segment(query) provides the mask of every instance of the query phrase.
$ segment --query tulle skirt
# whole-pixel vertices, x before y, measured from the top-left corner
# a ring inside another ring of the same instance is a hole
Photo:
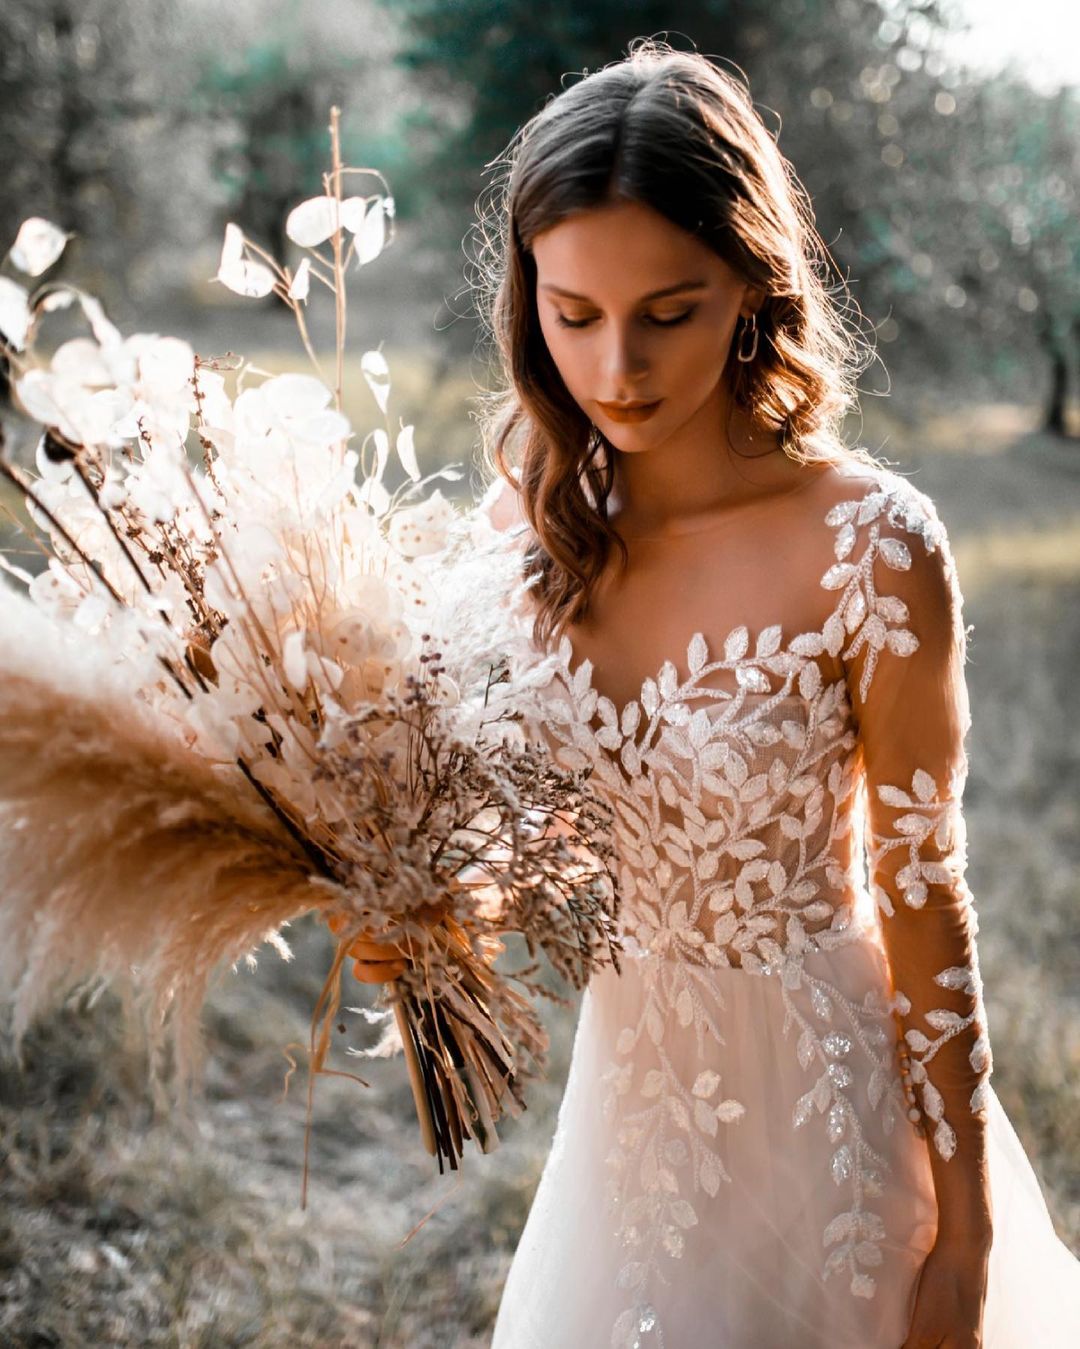
[[[670,1059],[684,1058],[688,1082],[703,1064],[720,1076],[719,1097],[731,1096],[746,1109],[734,1123],[719,1125],[715,1140],[726,1175],[710,1194],[690,1193],[676,1225],[665,1226],[645,1278],[628,1289],[626,1223],[605,1195],[611,1151],[618,1151],[619,1114],[604,1108],[604,1085],[618,1037],[646,992],[632,960],[619,976],[607,969],[595,976],[582,1000],[569,1075],[548,1159],[504,1286],[491,1349],[820,1349],[899,1349],[907,1334],[920,1270],[936,1234],[937,1210],[927,1142],[903,1116],[888,1132],[873,1111],[860,1120],[865,1144],[884,1162],[885,1184],[859,1201],[881,1218],[877,1253],[865,1253],[873,1295],[856,1296],[843,1272],[824,1277],[826,1227],[851,1205],[850,1177],[833,1174],[834,1146],[820,1117],[793,1128],[793,1106],[806,1091],[808,1078],[793,1049],[792,1021],[777,979],[727,970],[710,971],[722,1009],[723,1043],[709,1042],[706,1053],[679,1025],[665,1026],[662,1052]],[[984,1349],[1073,1349],[1080,1344],[1080,1264],[1055,1234],[1037,1179],[997,1095],[990,1091],[988,1150],[994,1226],[984,1324]],[[884,983],[881,949],[869,940],[807,958],[807,964],[853,997]],[[865,1099],[864,1068],[856,1054],[847,1054],[851,1099]],[[687,1148],[669,1134],[665,1155],[678,1162]]]

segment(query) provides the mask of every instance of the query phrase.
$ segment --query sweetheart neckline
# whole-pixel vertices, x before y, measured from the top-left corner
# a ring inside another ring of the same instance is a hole
[[[936,517],[932,503],[922,504],[920,491],[893,470],[881,465],[877,471],[858,474],[839,467],[840,477],[861,477],[864,489],[860,495],[842,497],[832,502],[824,514],[824,523],[834,531],[834,561],[818,580],[823,589],[843,591],[819,627],[798,632],[783,642],[783,625],[775,623],[752,629],[747,622],[735,624],[722,639],[725,650],[735,634],[745,631],[748,648],[751,635],[755,640],[755,652],[726,658],[730,668],[737,669],[780,654],[814,665],[826,686],[834,683],[814,658],[825,650],[836,656],[847,637],[852,637],[841,614],[847,589],[844,573],[853,570],[848,558],[858,525],[874,522],[894,499],[909,513],[913,508],[921,519],[932,522]],[[526,630],[525,641],[545,664],[552,663],[548,684],[558,673],[578,700],[590,693],[610,704],[617,724],[631,705],[641,705],[642,696],[650,682],[657,686],[668,665],[676,665],[670,655],[644,677],[635,695],[618,701],[601,692],[594,683],[594,665],[591,657],[578,658],[572,638],[565,631],[538,646]],[[699,637],[705,652],[700,665],[717,664],[720,642],[712,649],[700,628],[693,630],[685,646],[690,679],[696,673],[688,658],[691,646]],[[887,643],[902,655],[909,655],[919,644],[910,632],[891,628],[887,634],[903,644]],[[860,692],[864,697],[878,654],[872,645],[860,682]],[[768,654],[758,651],[763,635],[775,628],[780,633],[777,644]],[[824,644],[809,652],[792,651],[792,644],[804,638]],[[905,571],[911,560],[899,560],[883,551],[884,561],[892,568]],[[527,524],[504,534],[515,546],[521,534],[528,531]],[[528,630],[531,604],[526,604],[519,617]],[[864,614],[853,636],[858,638],[871,615]],[[906,616],[888,616],[887,624],[902,622]],[[924,533],[905,518],[903,522],[910,531]],[[690,681],[680,677],[676,667],[675,677],[680,687]],[[799,698],[812,702],[813,695],[800,691]],[[924,535],[928,552],[937,545]],[[753,691],[740,686],[744,699]],[[582,670],[588,664],[589,669],[582,684]],[[918,500],[913,503],[906,500],[912,492]],[[762,691],[765,696],[778,697],[777,693]],[[839,542],[847,534],[846,547]],[[595,722],[595,711],[588,724]],[[900,545],[903,556],[907,547]]]
[[[679,689],[694,681],[695,673],[689,663],[689,652],[699,637],[706,654],[698,669],[717,664],[719,660],[702,631],[698,630],[691,635],[686,650],[688,676],[683,678],[675,661],[667,656],[655,671],[645,676],[636,695],[620,702],[601,692],[593,683],[593,661],[585,656],[572,668],[575,658],[573,644],[568,635],[563,635],[555,652],[559,665],[577,701],[595,692],[598,704],[604,700],[613,708],[615,724],[621,724],[625,711],[636,703],[645,714],[642,698],[648,684],[654,684],[659,692],[661,680],[668,665],[674,669]],[[790,652],[790,642],[802,636],[821,637],[826,623],[820,629],[801,632],[789,639],[786,646],[782,645],[782,627],[778,624],[772,624],[752,632],[746,623],[733,627],[723,639],[724,647],[737,633],[746,632],[748,649],[753,636],[755,648],[759,643],[761,636],[774,628],[781,629],[780,645],[770,656],[748,651],[746,655],[725,659],[732,669],[782,655],[800,659],[797,654]],[[741,693],[744,700],[755,695],[766,699],[808,701],[799,693],[782,695],[775,691],[770,692],[741,688],[733,693],[703,685],[699,695],[720,694],[714,701],[733,699]],[[577,682],[584,667],[589,667],[582,686],[579,690]],[[661,702],[671,702],[670,696],[662,696]],[[568,657],[563,656],[564,644],[569,653]]]

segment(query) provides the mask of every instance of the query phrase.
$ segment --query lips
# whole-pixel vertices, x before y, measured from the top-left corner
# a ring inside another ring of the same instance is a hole
[[[612,403],[598,402],[598,405],[607,417],[618,422],[633,422],[645,420],[653,415],[663,400],[657,400],[650,402],[641,400],[625,403]]]

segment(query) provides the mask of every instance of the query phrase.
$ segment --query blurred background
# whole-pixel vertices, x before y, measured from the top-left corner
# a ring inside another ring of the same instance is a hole
[[[289,207],[322,189],[330,106],[341,106],[344,160],[385,174],[398,205],[395,242],[352,281],[348,410],[359,428],[379,420],[358,366],[363,350],[382,343],[393,375],[392,416],[415,422],[421,468],[476,460],[475,401],[493,379],[470,291],[471,230],[488,163],[551,93],[650,34],[739,63],[760,111],[812,196],[819,229],[878,344],[850,433],[935,498],[953,541],[972,632],[968,879],[976,897],[997,1090],[1035,1165],[1061,1236],[1080,1253],[1080,644],[1080,17],[1070,0],[545,0],[5,0],[0,26],[0,250],[28,215],[42,215],[76,234],[53,274],[98,294],[121,329],[185,336],[205,355],[237,350],[267,371],[306,368],[293,317],[274,300],[240,300],[214,281],[225,222],[233,221],[281,261],[297,262],[282,226]],[[485,1346],[504,1277],[549,1147],[572,1044],[578,998],[543,1009],[552,1036],[551,1075],[490,1157],[467,1152],[463,1175],[431,1176],[401,1059],[364,1068],[370,1086],[324,1078],[316,1089],[310,1202],[300,1209],[305,1091],[302,1071],[282,1101],[288,1043],[303,1042],[330,947],[328,933],[300,924],[289,933],[297,959],[224,974],[205,1019],[210,1054],[205,1098],[186,1116],[152,1111],[139,1047],[126,1042],[113,1001],[73,1005],[32,1034],[24,1074],[0,1050],[0,1346]],[[316,345],[332,344],[332,314],[312,304]]]

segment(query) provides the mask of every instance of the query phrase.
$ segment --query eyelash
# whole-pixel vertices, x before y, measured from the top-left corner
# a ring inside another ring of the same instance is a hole
[[[695,311],[696,307],[692,307],[683,313],[671,319],[664,320],[645,316],[646,321],[656,326],[665,328],[677,326],[689,320]],[[569,320],[560,314],[556,316],[556,322],[561,326],[572,329],[582,329],[595,320],[590,319],[578,320]]]

